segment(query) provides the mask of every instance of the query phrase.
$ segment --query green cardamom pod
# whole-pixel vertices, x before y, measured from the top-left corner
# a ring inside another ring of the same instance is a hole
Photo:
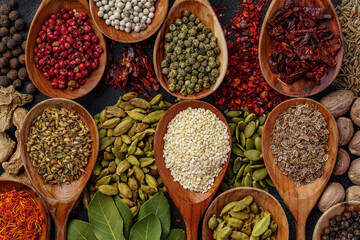
[[[152,106],[156,105],[160,103],[160,100],[161,102],[163,98],[162,94],[158,94],[150,101],[150,105]]]
[[[120,123],[121,119],[116,117],[117,118],[112,118],[107,120],[102,124],[102,128],[106,129],[110,128],[114,128],[116,125]]]
[[[128,180],[128,184],[129,188],[133,191],[136,191],[138,188],[139,187],[136,179],[134,178],[136,177],[129,177]]]
[[[136,125],[135,132],[136,133],[142,132],[148,128],[149,128],[149,124],[145,123],[139,123]]]
[[[216,217],[216,215],[214,215],[209,219],[208,223],[208,227],[212,230],[215,230],[219,222],[218,221]]]
[[[140,188],[139,187],[138,192],[139,196],[142,201],[145,202],[147,199],[147,194]]]
[[[152,164],[153,162],[154,164],[155,159],[153,158],[141,158],[139,159],[140,163],[140,167],[141,167],[143,168],[148,166]]]
[[[135,108],[136,107],[132,105],[128,102],[121,102],[119,106],[120,108],[126,111],[127,111],[131,110]]]
[[[119,176],[120,175],[129,169],[131,165],[130,164],[129,162],[124,160],[125,161],[120,162],[118,166],[117,167],[116,172]]]
[[[144,139],[147,136],[152,135],[154,134],[156,130],[151,128],[149,128],[143,131],[144,132],[137,133],[130,139],[134,141],[136,139],[140,140],[140,141]]]
[[[131,138],[127,135],[121,135],[121,139],[123,143],[127,144],[131,144]]]
[[[137,146],[136,150],[133,155],[137,156],[141,156],[145,153],[138,147]]]
[[[149,186],[145,185],[140,185],[140,187],[145,193],[149,194],[153,194],[157,192],[157,189],[155,189]]]
[[[104,160],[108,160],[107,161],[114,159],[115,157],[112,153],[106,152],[104,152],[103,156]]]
[[[109,173],[113,173],[112,174],[116,172],[117,166],[115,162],[116,161],[111,161],[108,166],[109,172]]]
[[[138,215],[140,208],[137,206],[133,206],[135,207],[131,207],[130,210],[134,218]]]
[[[133,123],[131,120],[124,120],[126,121],[122,121],[115,127],[114,132],[113,131],[114,136],[119,136],[126,133],[127,131],[128,133],[128,130],[132,127]]]
[[[111,149],[111,150],[114,156],[119,159],[122,160],[124,159],[124,154],[120,152],[120,148],[114,148],[116,147],[112,148]]]
[[[129,187],[126,183],[121,183],[123,182],[119,183],[118,184],[119,195],[122,197],[130,199],[132,197],[132,193],[130,188]]]
[[[128,149],[128,154],[130,155],[134,153],[136,151],[137,145],[139,141],[138,139],[135,139],[131,144]]]
[[[131,155],[129,155],[126,159],[126,161],[132,165],[136,166],[140,166],[140,162],[139,161],[135,156]]]
[[[134,206],[135,205],[134,202],[126,198],[121,198],[122,201],[130,208]]]
[[[106,119],[106,114],[105,109],[101,111],[99,118],[100,122],[103,123],[105,122],[107,118]]]
[[[129,103],[137,107],[145,109],[150,109],[151,106],[150,103],[143,99],[139,98],[134,98],[130,100]]]
[[[140,167],[136,166],[133,167],[134,171],[134,175],[136,179],[140,184],[144,184],[145,176],[145,175],[143,171]]]
[[[126,111],[127,114],[133,119],[137,121],[142,121],[144,119],[145,115],[135,111],[131,110],[132,111]]]
[[[92,175],[98,176],[100,173],[102,169],[102,168],[99,162],[96,162],[93,170]]]
[[[159,106],[161,109],[167,109],[171,107],[173,105],[171,103],[164,101],[160,101]]]
[[[166,111],[162,110],[160,111],[158,111],[152,112],[145,116],[143,120],[142,121],[143,123],[147,123],[151,124],[159,121],[163,115],[164,115]]]
[[[105,129],[100,129],[99,132],[99,139],[101,139],[105,137],[106,137],[107,133],[107,130]]]
[[[263,234],[265,233],[265,232],[269,227],[271,219],[271,216],[269,212],[265,212],[262,218],[255,224],[253,229],[252,234],[255,237],[259,237]]]
[[[152,188],[157,189],[158,185],[158,183],[156,179],[152,176],[148,174],[145,174],[145,182]]]
[[[118,188],[113,186],[114,185],[101,185],[97,187],[98,191],[103,194],[111,196],[116,195],[119,193]]]
[[[109,176],[105,176],[97,181],[96,184],[96,186],[107,185],[109,184],[111,180],[111,176],[107,175]]]
[[[123,144],[120,149],[120,152],[123,153],[127,153],[129,147],[130,146],[124,143]]]
[[[117,117],[122,118],[126,116],[126,114],[124,110],[118,107],[114,106],[108,106],[105,108],[106,116],[109,117]]]
[[[113,144],[115,139],[112,137],[103,137],[105,138],[101,138],[100,141],[100,146],[99,150],[102,151],[104,150],[112,144]]]
[[[128,101],[139,96],[138,95],[136,92],[129,92],[125,94],[121,97],[121,98],[126,101]]]

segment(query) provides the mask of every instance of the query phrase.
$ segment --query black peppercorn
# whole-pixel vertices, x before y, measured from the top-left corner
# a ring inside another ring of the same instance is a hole
[[[18,5],[16,1],[14,0],[9,0],[8,2],[8,6],[11,8],[17,8]]]
[[[23,51],[25,51],[26,45],[26,40],[24,41],[23,42],[21,46]]]
[[[4,57],[1,57],[0,60],[0,68],[4,68],[8,67],[9,63],[8,59]]]
[[[17,79],[12,82],[14,83],[12,83],[15,88],[21,88],[22,86],[22,81],[19,79]]]
[[[7,43],[7,47],[10,49],[11,49],[15,48],[18,44],[14,39],[10,39]]]
[[[0,36],[3,37],[7,36],[9,33],[9,32],[8,28],[4,27],[1,27],[0,30]]]
[[[12,50],[12,55],[16,57],[20,56],[22,54],[22,50],[21,47],[16,47],[16,48]]]
[[[13,58],[8,62],[10,63],[10,67],[13,69],[15,69],[19,68],[20,63],[18,59],[19,58]]]
[[[1,39],[1,41],[2,43],[7,44],[7,43],[10,39],[10,37],[8,36],[4,37]]]
[[[14,80],[18,78],[18,73],[15,69],[11,69],[7,74],[6,76],[11,80]]]
[[[5,76],[0,76],[0,85],[4,87],[8,87],[11,83],[10,79]]]
[[[15,28],[18,30],[23,30],[25,28],[26,24],[24,20],[22,19],[17,19],[15,22]]]
[[[29,83],[26,87],[26,92],[29,94],[34,94],[36,91],[36,87],[31,83]]]
[[[8,50],[6,52],[1,55],[9,60],[13,57],[12,53]]]
[[[339,222],[342,220],[342,217],[339,215],[338,214],[335,218],[336,221]]]
[[[13,35],[16,33],[17,33],[17,31],[15,27],[13,26],[12,26],[9,31],[10,34]]]
[[[7,49],[6,45],[4,43],[0,43],[0,53],[4,53]]]
[[[16,33],[16,34],[13,35],[12,39],[14,40],[19,44],[21,44],[23,42],[23,38],[21,34]]]
[[[26,69],[25,68],[21,68],[20,70],[19,68],[18,76],[19,74],[19,79],[22,80],[27,80],[28,79],[28,75]]]
[[[1,68],[0,71],[2,74],[6,75],[10,70],[10,68]]]
[[[19,61],[21,65],[25,65],[25,55],[23,54],[22,53],[19,57]]]
[[[2,15],[0,18],[0,25],[3,27],[9,27],[11,23],[9,17],[6,15]]]
[[[14,22],[19,18],[19,14],[18,11],[14,10],[10,12],[9,15],[9,19]]]
[[[4,4],[5,5],[0,6],[0,14],[4,15],[8,15],[10,13],[11,9],[9,6]]]

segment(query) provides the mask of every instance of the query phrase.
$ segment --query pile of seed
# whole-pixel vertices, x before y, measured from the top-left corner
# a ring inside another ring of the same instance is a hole
[[[295,186],[305,185],[314,181],[322,175],[324,166],[328,158],[327,152],[329,148],[328,144],[329,132],[327,129],[327,125],[323,116],[319,110],[315,105],[299,104],[298,105],[289,107],[286,111],[279,115],[274,126],[271,138],[271,143],[270,147],[273,155],[275,163],[279,166],[281,173],[289,177]]]
[[[96,4],[97,7],[99,7],[98,16],[104,19],[106,24],[112,26],[116,29],[129,33],[132,31],[139,32],[146,29],[148,25],[152,23],[152,20],[155,16],[155,4],[157,0],[93,0]]]
[[[358,11],[360,10],[360,2],[357,0],[342,0],[340,5],[337,6],[337,12],[343,35],[344,39],[344,55],[341,69],[339,74],[334,83],[337,87],[341,88],[350,89],[358,94],[360,91],[360,73],[359,69],[360,65],[360,50],[358,44],[360,41],[360,15]]]
[[[168,27],[170,31],[165,35],[166,45],[165,43],[166,57],[161,63],[162,73],[168,77],[169,90],[173,92],[179,92],[184,96],[199,92],[204,88],[210,88],[215,82],[220,73],[219,70],[220,62],[216,58],[220,51],[217,43],[217,39],[211,31],[209,27],[205,26],[198,17],[189,11],[185,10],[181,19],[175,19],[175,22]]]
[[[170,169],[172,175],[175,181],[179,182],[184,188],[194,192],[200,192],[204,193],[208,191],[214,182],[214,178],[220,173],[223,164],[225,164],[230,150],[229,136],[226,125],[211,111],[200,108],[194,109],[190,107],[178,113],[169,123],[167,127],[167,132],[164,137],[164,155],[166,168]]]
[[[23,82],[28,79],[28,75],[25,66],[25,51],[26,41],[19,32],[25,30],[26,26],[25,22],[20,16],[19,12],[17,10],[13,10],[19,5],[14,0],[10,0],[7,4],[0,6],[0,41],[0,86],[7,87],[12,84],[16,88],[20,88],[23,86]],[[27,93],[32,94],[36,91],[35,87],[31,82],[26,87]]]
[[[329,220],[329,226],[323,229],[321,237],[322,240],[339,239],[360,239],[360,217],[359,212],[353,211],[347,211],[340,214],[342,215],[337,215]]]
[[[26,145],[29,156],[36,170],[44,180],[45,183],[54,184],[69,184],[73,181],[79,179],[88,163],[88,159],[91,154],[91,143],[92,143],[90,131],[88,127],[81,118],[75,111],[71,111],[59,106],[60,107],[45,109],[33,122]]]

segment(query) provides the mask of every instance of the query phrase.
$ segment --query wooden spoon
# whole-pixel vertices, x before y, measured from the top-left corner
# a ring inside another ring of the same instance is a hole
[[[192,192],[183,188],[177,181],[176,183],[170,171],[165,164],[163,154],[164,142],[163,138],[167,131],[167,127],[169,123],[179,112],[188,108],[188,107],[209,109],[211,111],[222,121],[226,124],[229,136],[230,136],[230,130],[226,120],[222,114],[213,106],[203,101],[192,100],[181,102],[173,106],[169,109],[167,111],[160,121],[157,127],[154,141],[155,157],[156,164],[160,175],[175,205],[180,212],[185,222],[187,231],[187,240],[198,240],[198,230],[199,222],[204,212],[214,196],[226,172],[230,157],[231,151],[228,155],[228,161],[222,166],[222,170],[215,179],[214,183],[209,191],[205,193]]]
[[[96,25],[91,17],[88,4],[86,0],[68,0],[64,1],[58,0],[43,0],[38,9],[34,17],[30,27],[28,37],[29,41],[26,42],[25,57],[26,66],[29,74],[29,77],[37,88],[43,93],[49,97],[60,98],[75,99],[84,96],[93,90],[101,80],[106,67],[107,55],[105,39],[101,32]],[[104,50],[99,59],[100,63],[97,69],[91,72],[86,78],[86,84],[75,90],[71,90],[67,88],[63,90],[59,89],[55,89],[51,87],[51,82],[45,78],[42,71],[37,68],[34,59],[34,49],[37,44],[35,40],[36,39],[41,28],[45,21],[50,18],[51,15],[59,12],[62,7],[66,8],[67,10],[71,10],[75,9],[79,12],[85,12],[87,15],[87,20],[90,24],[95,34],[100,39],[98,44],[102,46]]]
[[[262,190],[256,188],[248,187],[237,187],[229,190],[219,195],[211,204],[205,214],[203,222],[202,233],[202,238],[206,240],[209,239],[213,239],[213,232],[208,226],[208,221],[214,214],[219,217],[221,211],[225,205],[233,201],[237,201],[247,196],[251,195],[256,203],[266,211],[269,211],[271,214],[271,218],[277,223],[278,227],[276,239],[281,240],[285,240],[289,239],[289,227],[286,215],[279,202],[270,194]]]
[[[169,13],[164,23],[157,36],[153,53],[153,60],[155,73],[161,85],[167,92],[176,97],[191,100],[203,98],[213,93],[221,84],[225,76],[228,64],[228,50],[224,34],[222,28],[212,7],[207,0],[177,0],[169,11]],[[216,57],[221,63],[219,68],[220,74],[215,83],[208,89],[204,89],[198,93],[191,94],[184,97],[180,92],[171,92],[168,86],[167,77],[162,73],[161,62],[166,58],[165,46],[165,36],[168,31],[169,33],[169,27],[177,18],[181,18],[184,10],[192,11],[206,26],[210,28],[212,33],[217,37],[220,50],[221,48],[221,53]]]
[[[91,115],[79,104],[73,101],[64,99],[50,99],[39,103],[31,109],[27,115],[20,133],[20,141],[23,147],[21,153],[25,168],[31,180],[34,187],[44,199],[53,217],[56,228],[56,239],[61,240],[66,240],[67,224],[67,219],[70,212],[80,196],[90,177],[97,158],[99,147],[98,133],[96,125]],[[61,106],[65,108],[76,112],[82,119],[89,128],[91,133],[92,143],[92,153],[88,160],[88,164],[85,169],[85,173],[81,175],[80,179],[72,182],[69,185],[45,184],[43,179],[34,168],[26,149],[26,144],[32,123],[46,108]]]
[[[350,202],[345,202],[339,203],[333,206],[323,213],[319,219],[315,227],[313,234],[313,240],[321,240],[321,235],[323,231],[324,228],[329,226],[330,224],[329,222],[331,218],[335,217],[336,215],[340,215],[346,211],[354,211],[359,212],[360,210],[360,202],[358,201],[348,201]]]
[[[288,96],[299,97],[304,97],[313,95],[319,93],[331,84],[339,73],[342,63],[344,51],[344,47],[340,49],[335,58],[337,63],[336,67],[328,69],[328,73],[321,78],[319,86],[312,81],[302,79],[292,84],[286,84],[279,80],[281,74],[273,74],[269,65],[270,55],[276,52],[273,41],[268,34],[266,26],[269,21],[278,9],[284,6],[285,0],[273,0],[270,5],[266,15],[264,19],[260,35],[259,46],[259,60],[262,73],[265,79],[272,88],[281,93]],[[334,19],[323,22],[319,26],[327,26],[334,34],[339,36],[342,43],[344,45],[343,36],[337,14],[331,1],[332,0],[293,0],[294,6],[303,6],[324,8],[327,13],[332,15]]]
[[[264,126],[262,138],[262,149],[263,157],[266,167],[271,178],[274,183],[277,190],[292,213],[296,223],[296,240],[305,240],[306,226],[307,217],[318,200],[332,173],[336,161],[338,146],[338,135],[337,126],[334,118],[326,108],[318,102],[307,98],[295,98],[281,103],[273,110],[271,112]],[[285,111],[291,106],[298,104],[307,104],[316,105],[322,114],[327,124],[327,128],[330,133],[328,143],[330,149],[327,154],[329,156],[324,168],[322,176],[312,183],[295,187],[288,177],[280,173],[280,169],[274,162],[274,157],[270,148],[270,141],[274,125],[279,115]]]
[[[39,195],[33,188],[26,184],[18,181],[7,179],[3,179],[1,180],[0,181],[0,193],[4,193],[4,192],[13,190],[14,189],[17,191],[22,191],[26,193],[30,193],[30,195],[38,206],[40,211],[40,215],[43,219],[44,220],[41,226],[42,230],[42,232],[38,240],[45,240],[49,239],[50,235],[50,219],[48,211],[46,206],[43,200]]]
[[[134,43],[143,41],[148,38],[152,36],[161,26],[166,17],[167,12],[169,4],[169,0],[157,0],[155,7],[155,16],[153,19],[151,24],[147,26],[147,28],[143,31],[137,32],[133,31],[129,33],[120,30],[116,30],[115,27],[106,24],[104,19],[97,16],[97,14],[99,9],[96,4],[93,0],[89,0],[90,10],[93,19],[96,24],[104,35],[108,37],[113,40],[124,43]]]

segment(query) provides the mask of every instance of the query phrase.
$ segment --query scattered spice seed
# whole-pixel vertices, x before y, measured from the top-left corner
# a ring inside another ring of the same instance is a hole
[[[360,57],[360,51],[358,43],[360,42],[360,14],[359,16],[360,2],[357,0],[343,0],[340,5],[336,8],[342,30],[343,35],[344,39],[344,54],[342,66],[340,72],[338,76],[334,81],[334,85],[340,88],[342,88],[353,90],[357,95],[360,91],[360,73],[359,69]]]
[[[247,0],[245,1],[239,1],[240,11],[235,17],[231,19],[232,29],[236,32],[235,36],[238,36],[235,41],[227,40],[229,56],[228,70],[220,87],[213,95],[215,99],[215,104],[222,110],[235,110],[244,107],[248,107],[249,112],[255,112],[258,116],[268,112],[279,103],[287,99],[287,97],[273,90],[267,83],[263,77],[260,69],[258,55],[258,45],[260,36],[261,22],[264,7],[270,0],[259,0],[258,3],[253,3],[253,0]],[[227,29],[224,28],[225,36],[227,36]]]
[[[5,240],[15,239],[18,240],[37,240],[40,236],[43,230],[41,227],[44,221],[44,220],[40,214],[40,208],[34,200],[30,195],[30,193],[26,193],[22,191],[18,191],[14,189],[0,194],[0,239]]]

